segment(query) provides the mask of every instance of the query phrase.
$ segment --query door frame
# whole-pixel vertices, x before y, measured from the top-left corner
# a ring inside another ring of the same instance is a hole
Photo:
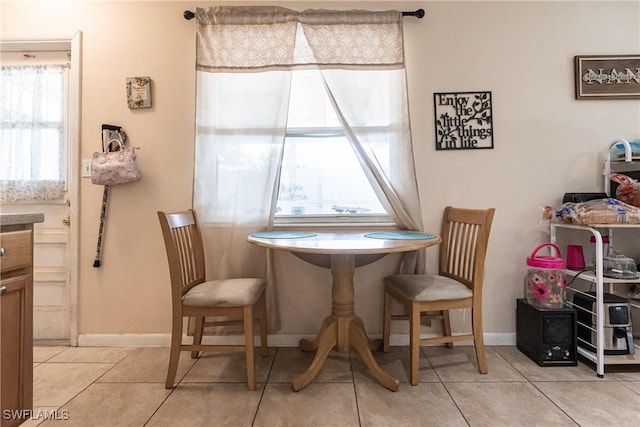
[[[82,50],[82,32],[78,31],[68,38],[46,40],[0,41],[0,50],[5,51],[44,51],[63,50],[71,52],[69,75],[69,105],[68,118],[69,122],[68,159],[67,167],[69,180],[67,188],[70,218],[68,250],[69,286],[69,345],[78,346],[78,290],[79,268],[79,227],[80,219],[79,215],[80,197],[79,185],[81,173],[80,148],[81,134],[81,102]]]

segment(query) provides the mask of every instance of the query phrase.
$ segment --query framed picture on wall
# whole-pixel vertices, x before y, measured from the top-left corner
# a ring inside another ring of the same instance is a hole
[[[491,91],[477,91],[475,92],[446,92],[434,93],[434,101],[436,149],[437,150],[493,149],[492,96]]]
[[[640,55],[587,55],[583,56],[575,56],[575,83],[576,99],[640,99]]]
[[[126,79],[126,84],[127,104],[130,109],[149,108],[152,106],[151,99],[151,79],[147,76],[142,77],[130,77]]]

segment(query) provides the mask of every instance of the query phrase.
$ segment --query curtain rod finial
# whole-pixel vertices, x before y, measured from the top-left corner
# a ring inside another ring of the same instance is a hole
[[[411,11],[404,11],[402,12],[402,16],[409,16],[421,19],[425,16],[425,12],[424,9],[417,9],[419,10]]]
[[[183,13],[183,15],[186,20],[190,20],[194,18],[195,17],[195,13],[191,11],[187,10],[186,9]]]

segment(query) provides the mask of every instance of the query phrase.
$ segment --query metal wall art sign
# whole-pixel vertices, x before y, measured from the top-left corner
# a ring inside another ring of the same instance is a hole
[[[575,77],[576,99],[640,99],[640,55],[589,55],[585,56],[575,56]]]
[[[483,149],[493,149],[492,106],[491,92],[487,91],[481,92],[466,92],[434,93],[434,101],[436,140],[436,150]]]

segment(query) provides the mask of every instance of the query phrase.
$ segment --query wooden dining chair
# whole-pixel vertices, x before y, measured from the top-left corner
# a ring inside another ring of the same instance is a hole
[[[415,274],[402,274],[389,276],[384,279],[384,301],[383,350],[388,352],[391,321],[410,318],[410,383],[417,386],[420,345],[445,344],[451,348],[453,342],[473,339],[478,366],[480,373],[488,373],[483,339],[482,318],[482,291],[486,250],[495,209],[482,210],[447,207],[444,212],[441,233],[442,242],[439,248],[439,267],[437,275]],[[471,309],[472,329],[471,334],[459,335],[452,335],[449,314],[449,309]],[[443,336],[420,339],[420,324],[423,317],[441,319],[443,323]],[[391,297],[403,304],[408,315],[391,315]]]
[[[254,351],[254,320],[258,316],[262,357],[268,355],[267,338],[267,317],[265,291],[265,280],[256,278],[240,278],[205,281],[205,260],[203,242],[197,216],[194,210],[189,210],[173,213],[157,212],[165,244],[170,274],[172,305],[172,326],[170,358],[165,388],[173,388],[180,354],[182,350],[192,350],[192,358],[198,358],[200,350],[211,350],[223,347],[227,348],[231,347],[244,348],[246,356],[247,378],[248,390],[256,390]],[[244,331],[244,345],[232,346],[210,345],[202,345],[203,328],[210,326],[226,326],[242,323]],[[183,324],[183,317],[195,317],[195,326],[193,344],[182,344]],[[206,317],[216,316],[216,321],[205,321]]]

